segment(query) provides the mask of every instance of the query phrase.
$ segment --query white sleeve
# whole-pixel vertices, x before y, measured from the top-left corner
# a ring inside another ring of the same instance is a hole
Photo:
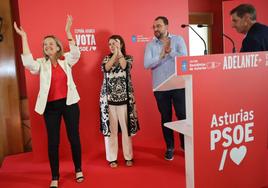
[[[23,53],[21,56],[24,67],[29,70],[32,74],[39,74],[40,70],[40,62],[34,60],[33,56],[32,55],[32,54],[23,55]]]
[[[69,52],[64,55],[66,58],[67,63],[71,66],[75,65],[78,61],[80,57],[81,51],[80,53],[79,47],[74,45],[70,45],[70,52]]]

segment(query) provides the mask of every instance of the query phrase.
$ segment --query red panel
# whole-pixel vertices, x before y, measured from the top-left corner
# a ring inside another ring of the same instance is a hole
[[[74,19],[73,29],[83,29],[82,35],[80,31],[76,30],[77,36],[81,37],[86,34],[85,29],[95,29],[94,36],[96,40],[96,51],[91,51],[83,52],[79,63],[74,67],[73,72],[74,77],[81,99],[80,103],[81,115],[80,128],[83,152],[91,156],[98,155],[101,151],[103,159],[105,159],[103,152],[104,150],[103,137],[99,130],[99,94],[102,81],[102,74],[100,69],[100,65],[103,57],[108,53],[108,47],[107,40],[110,35],[116,33],[122,35],[126,42],[126,47],[129,54],[134,56],[134,66],[132,71],[132,75],[137,103],[139,119],[141,126],[141,130],[134,139],[134,145],[144,145],[145,142],[148,147],[161,145],[165,147],[161,132],[160,121],[160,117],[152,91],[150,71],[143,69],[143,58],[145,42],[132,42],[132,36],[142,36],[151,39],[153,32],[151,28],[154,18],[160,15],[168,16],[170,23],[170,31],[176,34],[180,33],[188,40],[187,32],[179,27],[182,23],[188,23],[188,4],[186,0],[179,1],[175,0],[165,1],[157,3],[153,0],[142,1],[142,0],[133,1],[117,0],[112,1],[100,0],[85,0],[67,1],[61,0],[57,1],[51,0],[42,1],[27,0],[19,2],[21,24],[28,34],[29,42],[34,57],[39,57],[43,54],[41,45],[43,37],[48,34],[56,34],[67,46],[67,41],[64,30],[66,17],[67,14],[71,14]],[[30,105],[34,155],[37,160],[42,160],[47,157],[46,140],[46,132],[42,116],[37,115],[34,111],[34,107],[39,87],[38,77],[30,75],[26,70],[27,89]],[[67,140],[64,125],[61,141],[61,156],[71,157]],[[85,47],[90,47],[91,43],[86,42]]]
[[[265,177],[267,158],[265,154],[267,151],[266,144],[267,138],[268,110],[265,106],[268,102],[268,85],[266,84],[268,77],[268,52],[263,52],[259,53],[249,53],[227,54],[178,58],[178,75],[192,75],[192,85],[194,145],[194,156],[195,188],[254,188],[262,187],[265,182]],[[219,164],[223,164],[221,169]]]

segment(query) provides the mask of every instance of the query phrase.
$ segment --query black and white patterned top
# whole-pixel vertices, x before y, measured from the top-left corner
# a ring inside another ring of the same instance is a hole
[[[107,74],[107,88],[108,100],[108,104],[114,105],[118,105],[127,104],[127,99],[128,101],[127,94],[127,80],[126,75],[127,77],[126,70],[122,69],[122,68],[118,62],[117,64],[112,66],[111,70],[109,70],[109,74]],[[127,66],[131,65],[133,60],[131,56],[127,56],[125,57],[127,64]],[[103,64],[103,69],[105,65],[110,59],[109,56],[106,56],[104,59]]]
[[[112,105],[120,105],[127,104],[128,122],[128,132],[129,136],[135,135],[139,129],[139,125],[137,116],[136,107],[136,103],[134,95],[133,85],[132,85],[130,72],[132,65],[133,60],[132,56],[126,55],[125,58],[127,65],[125,69],[122,69],[120,65],[115,65],[108,71],[105,70],[105,64],[110,61],[111,56],[105,56],[103,60],[101,68],[103,73],[104,73],[103,82],[100,94],[100,129],[104,136],[110,136],[109,110],[108,109],[109,104]]]

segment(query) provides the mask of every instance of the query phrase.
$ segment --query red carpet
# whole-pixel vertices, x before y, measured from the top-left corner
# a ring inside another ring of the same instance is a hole
[[[95,188],[156,188],[184,188],[185,186],[184,158],[182,153],[177,150],[173,161],[167,161],[163,159],[163,149],[156,148],[134,147],[135,159],[134,167],[126,167],[122,158],[119,158],[119,167],[115,169],[111,169],[107,164],[104,153],[100,153],[99,156],[95,156],[92,160],[87,160],[87,156],[83,156],[83,170],[85,177],[85,181],[80,184],[76,183],[74,180],[73,166],[70,160],[60,160],[60,171],[61,175],[59,187],[62,188],[74,188],[78,187]],[[32,162],[33,158],[33,153],[27,153],[8,157],[7,156],[0,170],[0,187],[17,188],[27,187],[28,188],[49,188],[50,176],[49,164],[45,162],[43,163]],[[119,156],[123,156],[121,152]]]
[[[79,184],[74,181],[74,174],[72,171],[73,167],[70,160],[60,160],[60,171],[61,175],[59,187],[62,188],[83,188],[81,187],[90,188],[171,188],[185,188],[185,183],[184,160],[183,154],[178,151],[177,150],[173,161],[165,161],[162,156],[164,149],[154,148],[136,147],[134,148],[135,156],[135,166],[131,167],[127,167],[124,165],[124,161],[119,159],[119,167],[115,169],[110,168],[104,158],[104,153],[100,153],[91,160],[87,160],[87,156],[83,156],[83,169],[85,177],[85,181],[83,183]],[[49,164],[45,162],[41,163],[33,162],[33,153],[26,153],[7,157],[0,169],[0,188],[8,187],[9,188],[49,188],[50,175]],[[268,172],[267,174],[267,186],[268,184]],[[118,156],[122,156],[121,152]],[[267,165],[267,173],[268,171],[268,163]]]

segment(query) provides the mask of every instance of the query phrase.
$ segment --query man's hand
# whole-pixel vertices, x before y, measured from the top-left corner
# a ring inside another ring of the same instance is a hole
[[[170,43],[170,39],[167,37],[163,39],[164,49],[166,54],[169,54],[171,52]]]
[[[167,37],[166,37],[161,40],[163,43],[163,48],[160,54],[160,58],[163,59],[165,56],[171,52],[170,41],[171,40]]]

